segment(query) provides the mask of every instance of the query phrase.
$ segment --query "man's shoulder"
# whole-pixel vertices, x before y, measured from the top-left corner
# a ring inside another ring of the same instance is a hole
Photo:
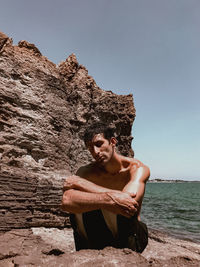
[[[90,163],[86,165],[82,166],[77,170],[76,175],[81,176],[79,177],[87,178],[92,174],[94,173],[95,169],[96,166],[94,162]]]
[[[129,166],[130,168],[134,168],[134,169],[145,166],[141,161],[135,158],[133,158],[122,156],[122,161],[123,161],[125,165]]]
[[[132,166],[138,168],[143,167],[147,166],[142,162],[139,160],[135,158],[130,158],[131,167]]]
[[[149,167],[139,160],[134,158],[135,159],[131,159],[131,170],[132,174],[137,173],[136,177],[137,176],[140,177],[142,180],[147,181],[149,179],[150,175],[150,171]]]
[[[139,160],[135,158],[123,157],[123,158],[127,163],[129,169],[131,173],[132,174],[133,174],[139,170],[139,168],[141,172],[145,173],[145,176],[149,177],[150,173],[150,171],[149,167]]]

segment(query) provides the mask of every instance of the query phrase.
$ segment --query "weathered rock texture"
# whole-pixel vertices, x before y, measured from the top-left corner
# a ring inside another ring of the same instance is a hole
[[[108,247],[102,250],[84,250],[77,252],[74,251],[74,245],[72,231],[71,229],[65,229],[61,230],[53,228],[49,229],[45,228],[33,228],[31,229],[18,229],[0,234],[0,263],[0,267],[21,266],[19,267],[38,266],[50,266],[77,267],[82,266],[86,267],[95,266],[100,267],[104,266],[117,267],[126,267],[130,266],[145,267],[149,266],[156,267],[170,266],[178,267],[199,266],[200,260],[200,245],[187,241],[171,238],[158,232],[152,232],[150,235],[149,244],[143,253],[139,254],[128,249],[119,249]]]
[[[116,127],[116,134],[120,136],[118,149],[125,155],[133,155],[131,148],[131,127],[135,117],[135,112],[132,95],[120,96],[108,91],[104,91],[99,88],[84,66],[80,65],[73,54],[57,66],[44,57],[34,45],[24,41],[19,42],[18,46],[12,46],[12,40],[0,32],[0,157],[1,161],[0,170],[0,230],[7,230],[15,228],[26,228],[34,226],[61,227],[69,224],[66,214],[60,211],[58,207],[60,203],[62,192],[62,181],[69,173],[73,173],[77,168],[90,160],[90,156],[80,138],[88,125],[95,121],[103,121]]]

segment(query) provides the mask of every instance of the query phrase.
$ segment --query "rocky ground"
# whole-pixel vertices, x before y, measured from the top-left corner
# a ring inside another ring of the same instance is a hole
[[[186,241],[173,238],[157,231],[150,231],[149,243],[143,254],[138,254],[128,249],[117,249],[109,247],[102,250],[84,250],[76,252],[74,248],[72,230],[68,229],[61,230],[53,228],[33,228],[31,229],[18,229],[3,233],[0,236],[0,267],[35,266],[68,266],[72,267],[81,266],[103,266],[172,266],[200,266],[200,244],[197,244],[190,241]]]

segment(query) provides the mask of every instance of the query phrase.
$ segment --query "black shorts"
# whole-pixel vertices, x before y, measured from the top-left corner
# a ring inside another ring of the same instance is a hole
[[[110,246],[118,248],[129,248],[140,253],[144,250],[148,243],[148,230],[146,225],[142,222],[137,220],[135,216],[129,219],[121,215],[117,215],[118,236],[114,237],[112,233],[108,227],[105,221],[101,210],[96,210],[88,212],[82,214],[83,218],[83,222],[88,239],[78,233],[74,214],[70,214],[70,219],[74,232],[74,238],[75,242],[76,250],[85,249],[102,249],[107,246]]]

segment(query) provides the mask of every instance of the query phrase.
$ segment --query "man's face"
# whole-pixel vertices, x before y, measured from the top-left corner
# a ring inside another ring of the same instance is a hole
[[[109,140],[105,139],[103,134],[96,134],[92,139],[92,140],[87,143],[87,146],[91,154],[98,164],[104,165],[108,162],[109,162],[113,155],[115,143],[115,141],[113,142],[114,139],[117,140],[114,138],[111,138],[110,143]]]

